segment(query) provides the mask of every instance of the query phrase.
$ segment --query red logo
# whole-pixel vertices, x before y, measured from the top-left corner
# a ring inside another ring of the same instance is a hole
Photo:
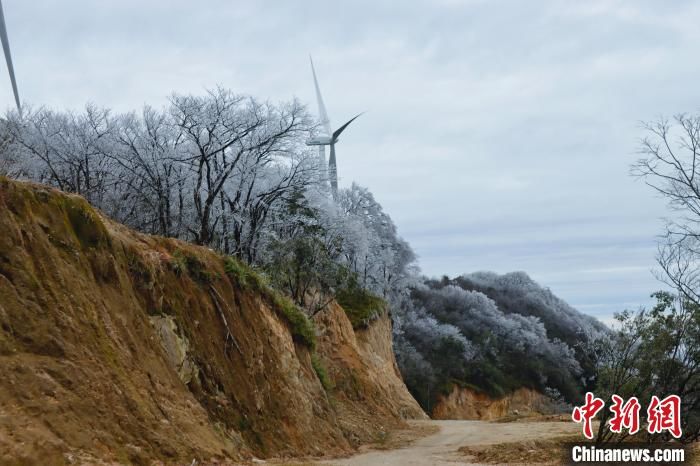
[[[680,410],[681,398],[676,395],[669,395],[661,401],[657,396],[653,396],[647,409],[647,430],[650,434],[661,433],[667,430],[674,438],[680,438],[682,434],[680,418]],[[630,435],[636,434],[640,429],[640,423],[639,418],[641,406],[637,398],[633,397],[626,401],[614,393],[611,397],[613,402],[609,409],[613,415],[608,424],[610,431],[616,433],[622,433],[623,429],[627,429]],[[583,406],[575,407],[572,413],[572,418],[575,423],[583,423],[583,435],[589,439],[593,439],[592,421],[600,410],[606,405],[602,399],[595,397],[593,393],[587,392],[585,396],[585,402]]]
[[[617,433],[621,433],[623,428],[628,429],[630,435],[633,435],[640,430],[639,414],[641,407],[640,403],[636,397],[632,397],[625,404],[623,398],[617,395],[612,395],[613,403],[609,410],[613,413],[613,417],[609,422],[610,431]]]
[[[650,434],[656,433],[660,433],[666,430],[672,434],[674,438],[680,438],[682,434],[682,430],[680,424],[680,397],[676,395],[670,395],[661,400],[656,396],[652,396],[650,404],[647,410],[647,415],[649,424],[647,429]]]
[[[592,392],[587,392],[585,396],[586,403],[580,407],[575,407],[572,413],[572,418],[574,422],[579,423],[583,422],[583,433],[586,438],[593,439],[592,420],[600,410],[604,407],[605,403],[602,399],[595,397]]]

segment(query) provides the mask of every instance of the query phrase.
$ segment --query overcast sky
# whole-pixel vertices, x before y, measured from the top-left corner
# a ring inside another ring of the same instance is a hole
[[[317,112],[307,56],[312,53],[331,121],[336,127],[359,111],[368,111],[345,132],[337,150],[341,186],[355,181],[370,188],[419,255],[422,270],[429,275],[452,275],[479,270],[503,272],[522,270],[583,311],[607,319],[615,311],[648,303],[648,294],[661,286],[653,277],[655,237],[661,230],[665,206],[642,182],[629,177],[629,166],[638,155],[639,121],[698,110],[700,66],[700,1],[494,1],[490,0],[372,1],[147,1],[7,0],[3,1],[21,96],[28,104],[77,109],[89,101],[123,111],[139,108],[145,103],[161,106],[172,91],[198,93],[217,84],[274,101],[299,97]],[[0,105],[12,104],[9,80],[2,74]]]

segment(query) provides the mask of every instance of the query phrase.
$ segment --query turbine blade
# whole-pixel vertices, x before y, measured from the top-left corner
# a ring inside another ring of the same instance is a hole
[[[335,142],[348,125],[349,125],[356,119],[364,113],[363,111],[362,113],[358,114],[343,125],[340,127],[334,132],[333,133],[332,142]]]
[[[315,71],[315,70],[312,58],[310,55],[310,60],[316,94],[318,105],[320,122],[325,129],[329,137],[332,134],[330,122],[322,96]]]
[[[20,102],[11,54],[10,49],[6,25],[1,0],[0,1],[0,36],[10,78],[15,100],[20,116],[22,112]]]

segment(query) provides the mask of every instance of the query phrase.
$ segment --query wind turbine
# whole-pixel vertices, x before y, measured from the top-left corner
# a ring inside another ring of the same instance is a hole
[[[13,64],[10,49],[7,32],[1,0],[0,1],[0,40],[2,44],[13,91],[16,105],[20,115],[22,114],[20,102]]]
[[[335,145],[338,141],[341,134],[347,127],[351,123],[363,113],[358,114],[334,131],[332,131],[330,122],[321,93],[316,74],[312,58],[310,56],[310,60],[319,112],[319,116],[322,132],[306,142],[308,146],[319,146],[319,161],[321,166],[325,168],[325,146],[330,146],[330,156],[328,164],[329,175],[333,196],[337,194],[338,187],[336,155],[335,150]]]

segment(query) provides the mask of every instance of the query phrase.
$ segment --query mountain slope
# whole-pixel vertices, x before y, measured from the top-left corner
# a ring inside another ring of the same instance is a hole
[[[397,357],[404,379],[412,393],[427,412],[434,412],[435,403],[442,402],[457,386],[467,390],[459,395],[466,399],[483,393],[491,400],[505,400],[518,389],[525,388],[571,402],[578,402],[594,375],[594,355],[590,350],[590,343],[607,332],[605,326],[591,317],[583,315],[521,272],[503,275],[483,272],[450,279],[444,276],[441,280],[426,279],[412,289],[410,297],[403,300],[396,315],[395,342]],[[450,417],[449,413],[442,409],[440,417]]]
[[[363,413],[374,418],[373,424],[344,423],[344,413],[336,409],[334,399],[344,393],[326,392],[311,361],[316,345],[313,329],[300,313],[239,264],[233,267],[214,251],[169,239],[139,234],[104,218],[81,198],[37,185],[0,179],[0,338],[0,464],[62,464],[102,460],[133,464],[150,464],[154,459],[170,463],[257,456],[342,453],[402,422],[402,417],[423,415],[398,378],[374,374],[375,366],[362,362],[368,355],[359,353],[360,395],[393,397],[403,390],[404,410],[382,397],[373,401],[388,407],[376,414],[369,403]],[[323,354],[329,344],[342,348],[345,343],[321,338],[317,350]],[[333,374],[333,360],[327,359],[329,373]],[[384,345],[392,335],[384,328]],[[380,388],[388,384],[395,388],[390,393]],[[383,347],[369,353],[384,354]],[[347,320],[343,312],[333,315]]]

